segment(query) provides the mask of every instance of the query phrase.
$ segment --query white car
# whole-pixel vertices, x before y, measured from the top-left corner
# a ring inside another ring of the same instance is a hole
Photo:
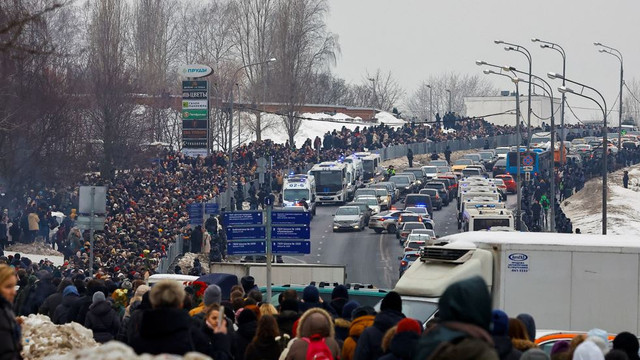
[[[377,214],[381,212],[381,207],[379,203],[377,198],[373,196],[359,196],[353,201],[356,202],[363,202],[367,204],[371,209],[372,211],[372,215]]]

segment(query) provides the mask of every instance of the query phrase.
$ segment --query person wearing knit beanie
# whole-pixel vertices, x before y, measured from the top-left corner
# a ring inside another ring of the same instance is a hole
[[[554,355],[555,355],[559,354],[557,355],[568,353],[570,349],[570,345],[568,341],[561,340],[563,341],[559,341],[555,342],[551,350],[550,355],[553,359]]]
[[[315,286],[309,285],[303,289],[303,301],[306,303],[318,303],[319,301],[319,292],[317,288]]]
[[[381,311],[391,310],[399,312],[402,312],[402,300],[400,296],[397,292],[391,291],[384,297],[381,303],[380,307]]]
[[[501,310],[496,309],[492,311],[491,316],[490,333],[494,343],[494,347],[501,359],[519,359],[522,354],[520,350],[514,348],[511,339],[508,335],[509,327],[509,318],[507,314]]]
[[[524,352],[520,358],[520,360],[550,360],[550,357],[543,350],[536,348],[532,348]]]
[[[333,290],[331,294],[331,300],[329,304],[335,314],[339,317],[343,314],[343,308],[349,300],[349,296],[347,288],[343,285],[337,285]]]
[[[210,284],[206,289],[204,293],[203,300],[205,306],[208,306],[214,304],[220,304],[221,302],[221,289],[218,285],[214,284]]]
[[[420,323],[416,320],[409,318],[405,318],[401,320],[400,320],[397,325],[396,334],[406,332],[413,332],[419,335],[422,333],[422,327]]]
[[[341,317],[345,319],[350,320],[352,319],[351,315],[353,311],[359,307],[360,307],[360,304],[356,301],[353,300],[346,303],[343,308],[342,315]]]
[[[101,301],[105,301],[106,299],[104,293],[100,291],[98,291],[94,293],[92,299],[92,304],[95,304]]]

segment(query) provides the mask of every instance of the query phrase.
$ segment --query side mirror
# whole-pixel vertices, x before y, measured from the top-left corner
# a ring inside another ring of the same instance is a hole
[[[398,260],[402,260],[402,257],[400,256],[399,255]]]

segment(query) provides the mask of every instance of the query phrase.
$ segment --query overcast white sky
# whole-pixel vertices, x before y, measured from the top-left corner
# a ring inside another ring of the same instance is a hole
[[[329,30],[338,35],[341,51],[335,73],[351,82],[360,82],[366,70],[390,70],[410,96],[421,82],[430,76],[448,72],[483,75],[481,67],[475,65],[475,60],[479,59],[498,64],[508,64],[524,70],[528,67],[525,57],[519,53],[503,51],[503,47],[492,43],[495,38],[525,46],[533,55],[533,73],[545,78],[548,71],[562,72],[561,57],[557,52],[541,48],[529,40],[534,37],[560,44],[567,52],[567,77],[592,86],[603,92],[609,106],[612,106],[617,96],[619,83],[619,61],[610,55],[598,53],[592,42],[598,41],[620,50],[624,55],[625,80],[640,79],[640,0],[541,0],[535,1],[491,0],[329,0],[331,11],[328,21]],[[498,89],[512,90],[512,85],[505,78],[490,76]],[[573,95],[568,101],[572,106],[595,107]],[[610,117],[618,119],[615,111]],[[551,85],[561,86],[558,80]],[[579,114],[588,118],[594,115]]]

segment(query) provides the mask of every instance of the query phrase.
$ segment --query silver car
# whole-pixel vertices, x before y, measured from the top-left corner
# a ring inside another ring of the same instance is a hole
[[[364,217],[362,212],[358,206],[340,206],[337,210],[334,216],[333,223],[333,232],[341,230],[351,230],[362,231],[365,226],[364,221]]]
[[[386,230],[390,234],[395,234],[397,229],[397,225],[398,219],[401,215],[409,212],[402,210],[393,210],[391,211],[385,211],[371,217],[369,221],[369,228],[374,230],[377,233],[381,233]]]

